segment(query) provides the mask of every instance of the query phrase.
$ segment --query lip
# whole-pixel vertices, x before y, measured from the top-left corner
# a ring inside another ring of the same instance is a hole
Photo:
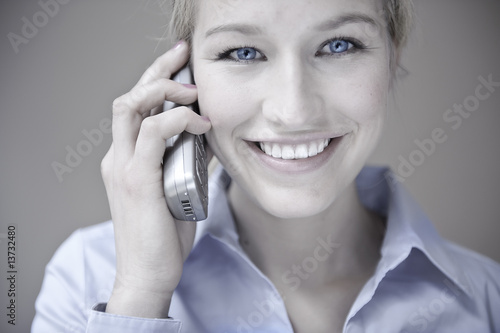
[[[333,133],[324,133],[320,133],[305,135],[301,135],[286,137],[275,137],[261,138],[263,137],[257,138],[243,138],[243,140],[252,143],[258,143],[263,142],[276,143],[285,145],[288,144],[293,145],[305,143],[312,141],[327,139],[332,139],[344,136],[349,132]]]
[[[244,140],[249,147],[250,151],[255,158],[266,168],[279,173],[296,174],[311,172],[320,168],[328,162],[334,154],[338,147],[346,138],[347,134],[331,137],[331,140],[328,146],[320,153],[314,156],[303,159],[288,159],[290,160],[275,158],[268,155],[261,150],[257,145],[260,141],[248,141]],[[297,141],[299,140],[270,140],[266,142],[273,142],[285,144],[297,144],[306,140]],[[317,139],[325,138],[324,136]]]

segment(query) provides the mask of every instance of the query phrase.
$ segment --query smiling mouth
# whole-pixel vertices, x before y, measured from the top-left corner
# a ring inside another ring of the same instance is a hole
[[[293,160],[304,159],[315,156],[323,152],[327,146],[331,143],[332,139],[326,139],[314,140],[309,142],[297,144],[284,144],[269,142],[257,142],[256,144],[265,154],[274,158],[286,160]]]

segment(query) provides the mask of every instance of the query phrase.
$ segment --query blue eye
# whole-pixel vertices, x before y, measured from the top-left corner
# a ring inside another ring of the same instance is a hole
[[[254,48],[246,47],[245,48],[241,48],[236,50],[237,59],[239,60],[243,60],[247,61],[251,60],[255,60],[257,56],[257,52]]]
[[[225,60],[244,63],[249,63],[257,61],[263,61],[267,60],[265,56],[259,51],[255,47],[247,46],[241,47],[232,47],[225,50],[218,54],[216,60]]]
[[[328,43],[329,48],[332,53],[343,53],[349,50],[349,49],[354,45],[349,42],[345,40],[340,39],[337,39],[330,41],[329,45]]]
[[[316,56],[335,56],[337,57],[357,53],[355,52],[367,50],[367,46],[358,40],[352,38],[342,37],[336,37],[327,41],[322,45],[320,50],[316,54]]]

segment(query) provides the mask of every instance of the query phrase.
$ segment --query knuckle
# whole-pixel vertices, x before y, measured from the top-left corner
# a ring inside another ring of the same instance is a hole
[[[100,167],[102,177],[105,180],[109,177],[112,169],[112,160],[109,155],[110,154],[106,154],[106,156],[102,159]]]
[[[154,81],[154,84],[158,85],[159,87],[163,87],[164,90],[168,89],[171,90],[173,85],[173,81],[167,78],[163,77],[159,78]]]
[[[145,134],[157,133],[159,125],[155,118],[156,117],[148,117],[143,120],[141,124],[141,129],[139,130]]]
[[[114,100],[112,106],[113,112],[113,116],[121,116],[127,113],[128,113],[131,108],[131,101],[127,94],[126,94],[119,97]]]
[[[189,108],[185,106],[181,106],[180,108],[179,106],[179,117],[178,121],[184,124],[187,124],[193,113],[193,111]]]
[[[141,85],[133,88],[128,94],[130,100],[133,104],[137,104],[141,102],[142,100],[146,99],[149,93],[151,84],[149,86],[147,85]]]
[[[146,81],[153,80],[156,74],[156,69],[154,67],[156,62],[153,62],[152,66],[145,71],[143,77]]]

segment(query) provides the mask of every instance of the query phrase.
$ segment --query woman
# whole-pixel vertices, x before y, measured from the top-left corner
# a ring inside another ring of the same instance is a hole
[[[499,268],[494,262],[441,240],[418,207],[386,169],[363,168],[383,129],[387,100],[411,20],[411,5],[408,0],[226,1],[222,0],[200,1],[175,1],[173,19],[176,35],[180,41],[149,68],[131,91],[115,100],[113,107],[113,145],[101,164],[113,221],[77,232],[61,247],[48,267],[32,331],[145,332],[499,332],[500,322],[494,315],[500,309]],[[174,220],[165,204],[161,162],[167,139],[184,131],[205,135],[209,147],[220,163],[211,177],[209,218],[197,225]],[[196,85],[183,85],[169,80],[189,59]],[[185,105],[198,101],[201,116],[182,106],[163,113],[157,112],[165,99]],[[68,264],[74,252],[81,253],[81,260]]]

